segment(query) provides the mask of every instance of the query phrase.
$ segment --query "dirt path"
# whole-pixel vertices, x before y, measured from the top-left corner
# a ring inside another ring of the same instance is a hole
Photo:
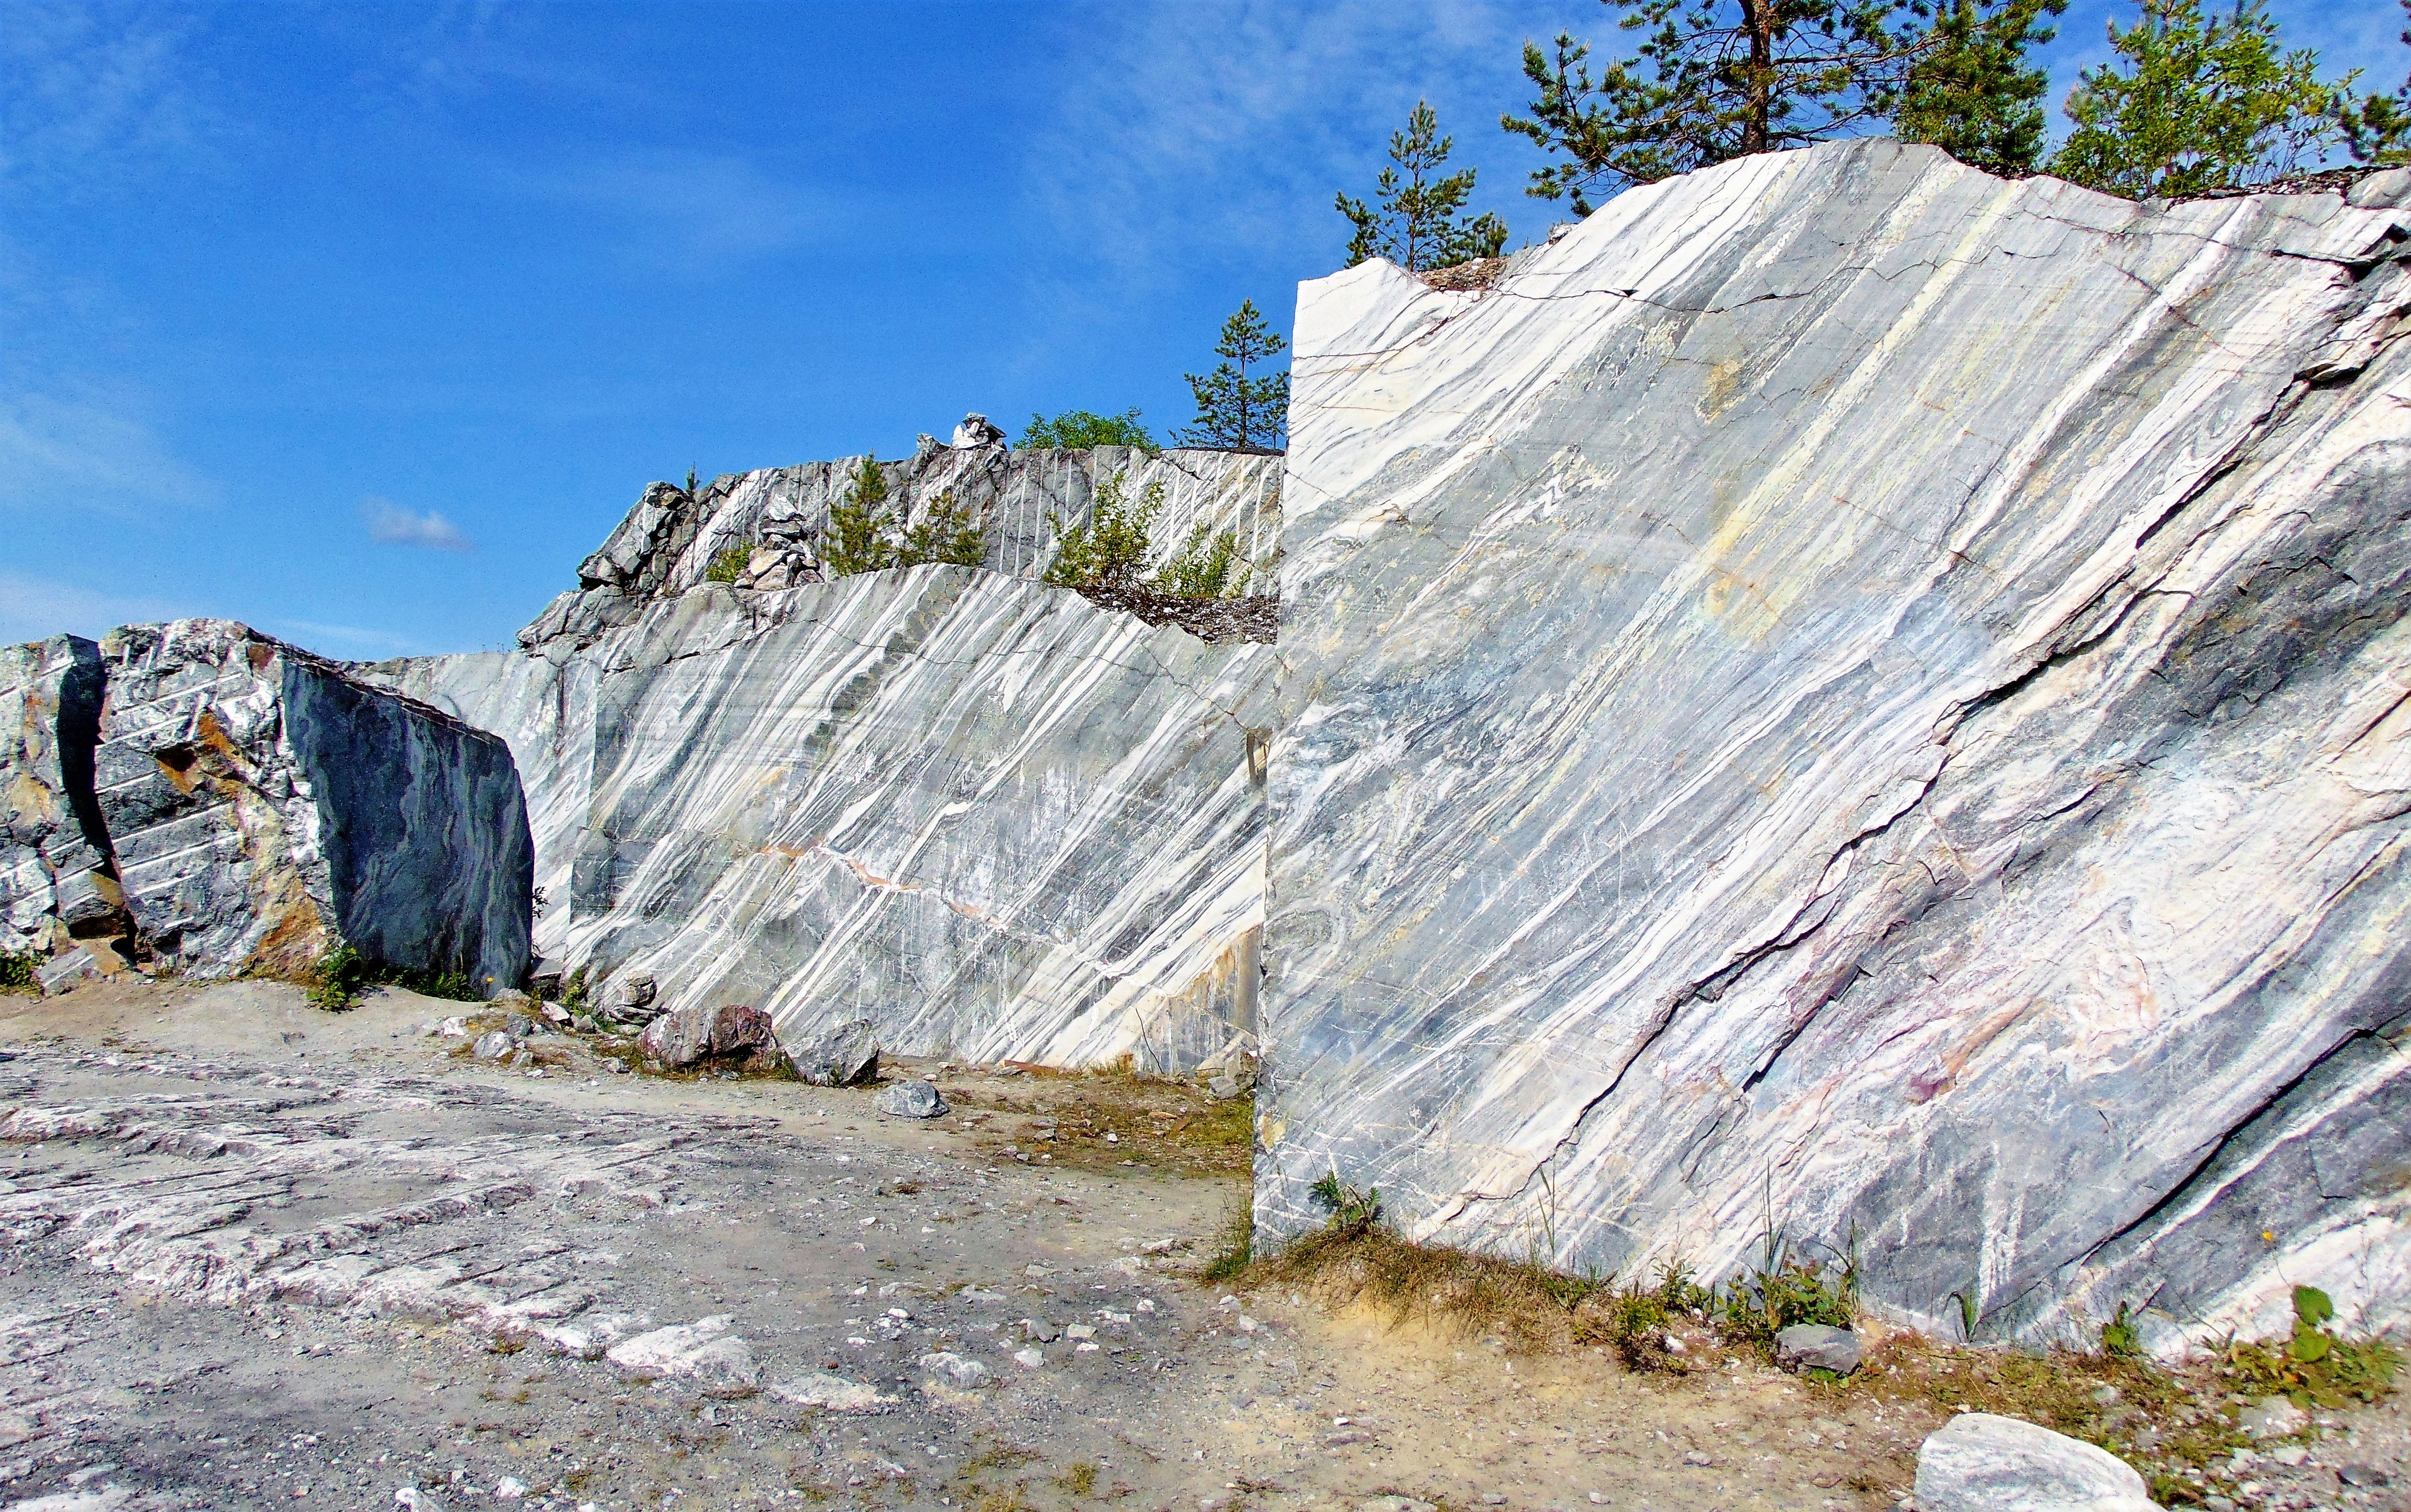
[[[1916,1444],[1939,1420],[1740,1365],[1675,1383],[1628,1375],[1596,1353],[1516,1360],[1494,1340],[1451,1338],[1283,1295],[1227,1297],[1175,1274],[1206,1251],[1244,1187],[1170,1133],[1216,1116],[1179,1090],[942,1070],[962,1111],[926,1126],[877,1116],[868,1091],[615,1075],[574,1040],[548,1039],[541,1077],[466,1060],[420,1027],[460,1007],[392,993],[334,1017],[276,985],[122,987],[0,1006],[0,1496],[49,1508],[347,1507],[438,1506],[760,1508],[798,1501],[952,1508],[1352,1508],[1385,1495],[1472,1508],[1889,1507],[1907,1485]]]

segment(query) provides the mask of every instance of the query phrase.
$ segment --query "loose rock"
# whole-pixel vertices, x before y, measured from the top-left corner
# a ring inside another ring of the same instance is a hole
[[[941,1351],[921,1356],[918,1364],[946,1384],[957,1389],[970,1390],[987,1385],[992,1378],[988,1366],[977,1359],[969,1359],[950,1351]]]
[[[639,1041],[650,1058],[677,1069],[707,1061],[737,1058],[768,1059],[780,1054],[775,1027],[768,1014],[750,1006],[723,1005],[716,1008],[684,1007],[652,1020]]]
[[[1920,1512],[2155,1512],[2143,1479],[2131,1466],[2102,1449],[2027,1422],[1990,1414],[1964,1413],[1926,1439],[1920,1451],[1913,1495]]]
[[[799,1077],[812,1084],[826,1086],[852,1085],[869,1080],[877,1074],[879,1051],[871,1020],[856,1019],[833,1026],[810,1046],[790,1051],[790,1061]]]
[[[1785,1328],[1776,1334],[1775,1356],[1777,1363],[1786,1370],[1821,1369],[1845,1376],[1857,1370],[1862,1359],[1862,1345],[1856,1334],[1849,1330],[1827,1326],[1804,1324]]]
[[[475,1040],[472,1053],[478,1059],[498,1060],[509,1055],[517,1049],[517,1041],[504,1030],[493,1030]]]
[[[926,1082],[914,1080],[898,1083],[883,1090],[875,1100],[875,1106],[880,1112],[893,1116],[918,1118],[934,1118],[949,1111],[935,1086]]]

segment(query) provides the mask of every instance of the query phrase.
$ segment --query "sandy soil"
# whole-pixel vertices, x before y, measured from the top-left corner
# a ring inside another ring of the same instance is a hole
[[[1152,1508],[1485,1506],[1746,1509],[1893,1506],[1936,1413],[1732,1361],[1676,1382],[1628,1374],[1600,1351],[1515,1359],[1499,1344],[1283,1294],[1231,1295],[1185,1280],[1245,1191],[1235,1165],[1179,1131],[1210,1128],[1218,1112],[1191,1091],[952,1067],[937,1073],[958,1111],[927,1125],[876,1115],[869,1090],[618,1074],[574,1037],[540,1037],[541,1076],[472,1060],[422,1027],[462,1008],[392,991],[330,1016],[278,984],[93,987],[53,1000],[0,999],[0,1500],[51,1508],[343,1507],[766,1507],[798,1501],[1005,1511],[1112,1504]],[[2244,1504],[2400,1505],[2397,1489],[2345,1487],[2342,1463],[2404,1469],[2403,1414],[2392,1405],[2344,1421],[2294,1464],[2240,1464]]]

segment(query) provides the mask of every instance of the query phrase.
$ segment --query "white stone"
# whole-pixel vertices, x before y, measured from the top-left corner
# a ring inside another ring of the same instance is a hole
[[[2022,1420],[1982,1413],[1965,1413],[1927,1437],[1920,1451],[1913,1492],[1920,1512],[2155,1512],[2144,1480],[2131,1466],[2102,1449]]]

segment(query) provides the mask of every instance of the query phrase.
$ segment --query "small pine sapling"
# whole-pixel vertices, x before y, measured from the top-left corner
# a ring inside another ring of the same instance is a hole
[[[887,534],[891,522],[884,506],[888,488],[883,472],[872,458],[866,456],[853,473],[847,495],[831,505],[825,561],[830,575],[843,575],[884,569],[896,564],[896,550]]]
[[[1118,472],[1098,484],[1087,523],[1066,526],[1052,510],[1045,516],[1057,540],[1057,553],[1043,580],[1064,587],[1124,589],[1135,586],[1147,569],[1148,533],[1162,502],[1164,489],[1161,481],[1148,484],[1134,505],[1125,501],[1125,473]]]
[[[908,530],[894,564],[908,567],[929,562],[978,567],[985,560],[985,531],[970,505],[958,503],[949,488],[924,507],[922,518]]]
[[[1156,573],[1152,585],[1158,591],[1176,597],[1207,599],[1240,596],[1250,571],[1241,560],[1235,530],[1209,533],[1208,522],[1199,521],[1181,546]]]

